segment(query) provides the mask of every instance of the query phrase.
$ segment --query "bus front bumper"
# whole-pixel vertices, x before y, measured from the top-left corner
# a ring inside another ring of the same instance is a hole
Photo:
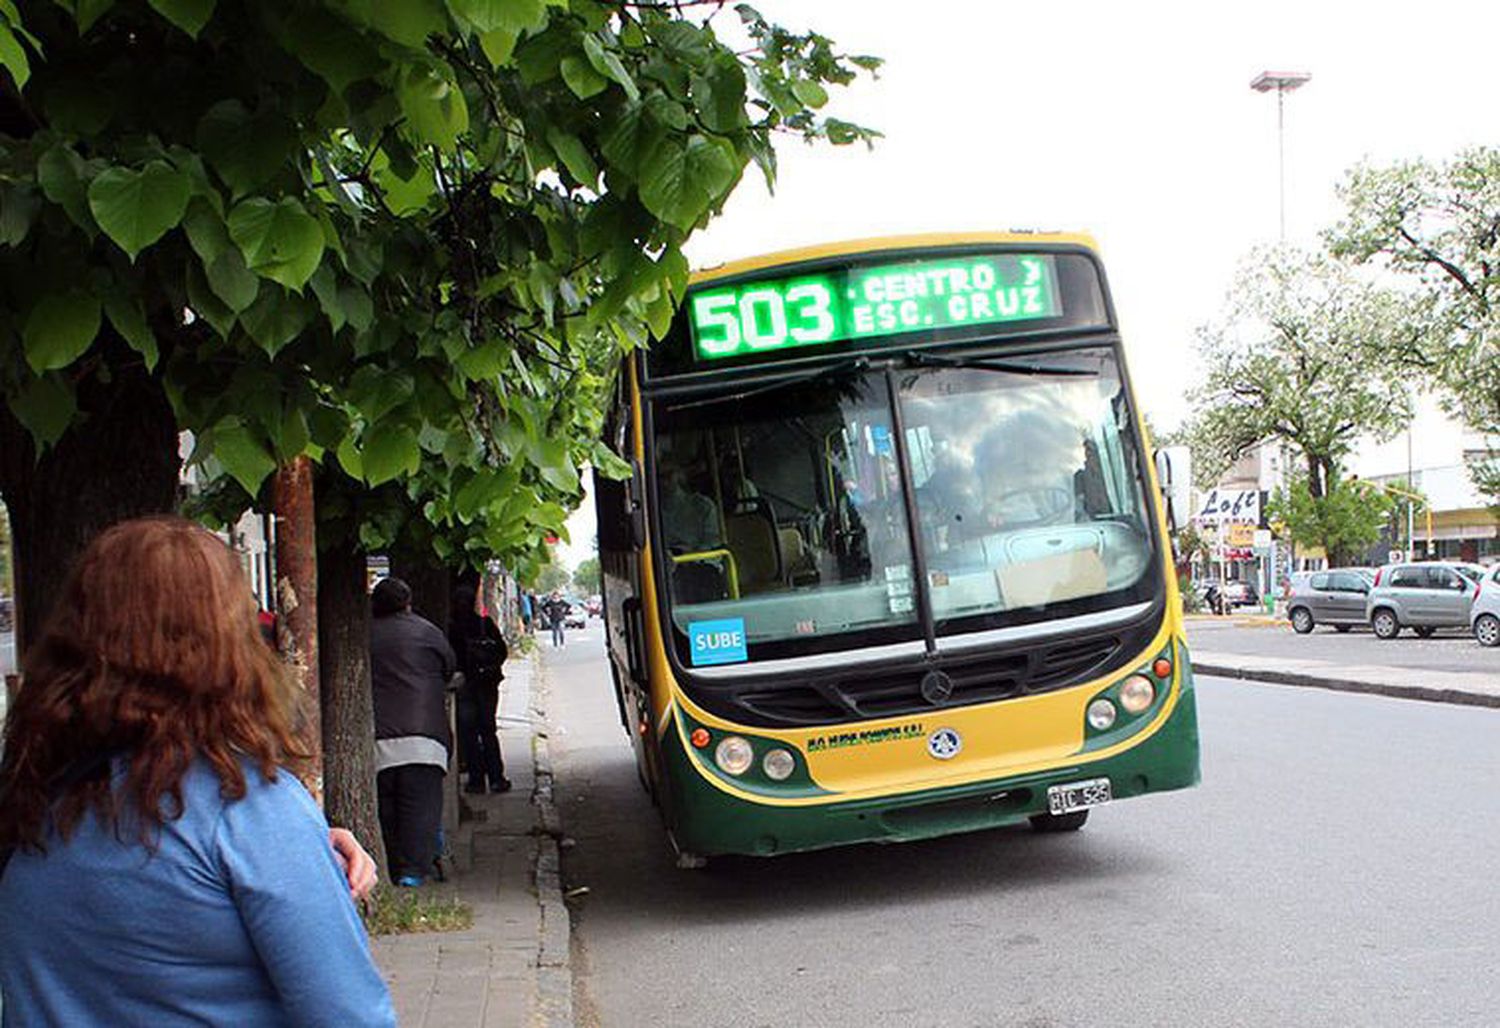
[[[1008,825],[1048,812],[1047,789],[1053,785],[1108,777],[1114,800],[1195,786],[1200,779],[1198,727],[1190,670],[1184,669],[1183,692],[1166,723],[1139,744],[1108,758],[1090,761],[1085,753],[1064,768],[1012,778],[1002,778],[956,787],[903,793],[879,798],[802,806],[776,806],[740,799],[719,789],[705,779],[683,749],[678,732],[668,732],[662,743],[673,791],[667,799],[669,824],[678,851],[703,856],[723,854],[771,855],[864,842],[905,842]]]

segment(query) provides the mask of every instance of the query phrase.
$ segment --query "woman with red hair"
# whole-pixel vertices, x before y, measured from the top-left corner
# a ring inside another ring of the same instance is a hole
[[[256,606],[233,556],[213,534],[185,519],[164,516],[125,522],[102,533],[82,554],[43,636],[27,655],[24,680],[9,715],[0,767],[0,859],[9,854],[0,882],[0,983],[7,1025],[394,1025],[391,1001],[373,962],[350,891],[368,888],[367,872],[340,865],[323,816],[295,776],[310,756],[300,738],[300,693],[259,633]]]

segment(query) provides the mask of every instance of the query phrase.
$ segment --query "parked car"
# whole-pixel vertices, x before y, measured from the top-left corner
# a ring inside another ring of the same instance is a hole
[[[1490,570],[1480,585],[1480,590],[1471,607],[1470,626],[1477,641],[1485,647],[1500,647],[1500,564]]]
[[[1330,624],[1339,632],[1348,632],[1352,626],[1366,624],[1366,599],[1373,581],[1358,569],[1335,569],[1321,572],[1299,572],[1292,576],[1286,598],[1288,618],[1297,634],[1308,634],[1317,624]]]
[[[1455,564],[1447,562],[1426,563],[1389,565],[1380,569],[1366,599],[1366,615],[1377,637],[1381,639],[1394,639],[1404,627],[1411,627],[1419,636],[1428,637],[1439,627],[1469,627],[1472,604],[1479,590],[1479,585],[1460,572]]]
[[[1243,606],[1257,606],[1260,602],[1259,594],[1254,584],[1247,581],[1233,580],[1224,583],[1223,589],[1225,605],[1230,609]]]
[[[565,628],[585,628],[587,623],[587,613],[582,603],[572,602],[569,606],[564,622]]]

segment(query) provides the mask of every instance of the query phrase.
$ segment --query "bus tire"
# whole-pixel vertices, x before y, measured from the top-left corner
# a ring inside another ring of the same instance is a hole
[[[1047,813],[1032,815],[1029,819],[1031,826],[1036,832],[1051,833],[1076,831],[1082,828],[1088,819],[1090,810],[1082,810],[1070,813],[1058,815]]]
[[[1395,639],[1400,634],[1401,626],[1394,611],[1388,608],[1378,608],[1371,617],[1372,630],[1377,638],[1383,640]]]
[[[1309,634],[1315,626],[1315,621],[1309,610],[1304,607],[1295,607],[1290,613],[1290,618],[1293,629],[1299,634]]]

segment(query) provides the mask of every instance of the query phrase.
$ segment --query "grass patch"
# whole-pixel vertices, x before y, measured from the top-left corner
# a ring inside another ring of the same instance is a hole
[[[374,935],[461,931],[473,926],[473,911],[468,905],[454,897],[441,895],[421,889],[404,889],[382,888],[375,904],[366,907],[362,915],[368,932]]]

